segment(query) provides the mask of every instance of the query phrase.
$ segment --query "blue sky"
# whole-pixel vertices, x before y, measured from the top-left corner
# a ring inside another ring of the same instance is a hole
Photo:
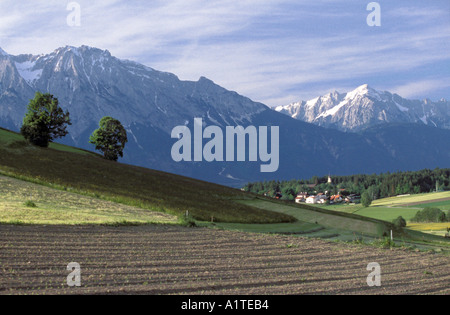
[[[381,9],[381,27],[368,27],[367,22],[369,0],[285,0],[273,1],[239,0],[149,0],[68,1],[56,0],[1,0],[0,5],[0,47],[10,54],[30,53],[34,54],[49,53],[59,47],[68,45],[75,46],[87,45],[109,50],[114,56],[139,62],[158,70],[171,72],[184,80],[197,80],[201,76],[205,76],[224,87],[271,106],[283,105],[300,100],[308,100],[331,91],[346,92],[366,83],[378,90],[387,90],[408,98],[438,100],[442,98],[450,99],[450,0],[393,0],[377,1]],[[67,6],[71,1],[80,4],[80,26],[72,27],[67,24]]]

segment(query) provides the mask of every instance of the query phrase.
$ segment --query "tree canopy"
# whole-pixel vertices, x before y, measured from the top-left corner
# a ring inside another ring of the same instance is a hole
[[[370,195],[366,190],[362,195],[361,198],[361,203],[364,207],[368,207],[372,204],[372,200],[373,201],[371,196]]]
[[[93,133],[90,137],[90,142],[96,146],[96,150],[102,151],[105,159],[117,161],[119,157],[123,157],[123,152],[125,145],[128,141],[127,137],[127,133],[120,121],[111,117],[107,116],[101,119],[99,123],[99,128],[93,132]]]
[[[23,124],[21,128],[21,134],[30,142],[35,145],[43,147],[48,147],[49,143],[58,138],[62,138],[68,134],[67,126],[72,124],[71,123],[68,111],[64,112],[60,106],[57,98],[48,93],[43,94],[39,92],[37,92],[34,99],[30,100],[27,108],[27,112],[23,120]]]
[[[437,223],[446,222],[448,218],[446,216],[444,212],[438,208],[428,207],[422,210],[417,212],[414,218],[411,219],[412,222],[432,222]]]

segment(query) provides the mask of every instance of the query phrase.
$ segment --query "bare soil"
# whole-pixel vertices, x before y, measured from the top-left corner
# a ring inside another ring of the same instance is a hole
[[[329,242],[292,236],[255,234],[198,228],[186,228],[175,226],[106,227],[96,226],[16,226],[0,225],[0,294],[195,294],[272,295],[297,294],[450,294],[450,257],[432,253],[414,252],[398,249],[380,249],[369,246]],[[68,287],[66,280],[68,275],[67,266],[71,261],[81,264],[81,287]],[[367,265],[376,261],[381,267],[381,287],[369,287],[366,280],[370,272]]]

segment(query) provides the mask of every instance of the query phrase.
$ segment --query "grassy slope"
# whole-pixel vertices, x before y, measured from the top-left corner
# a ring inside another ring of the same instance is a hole
[[[293,234],[308,237],[345,241],[364,240],[369,242],[389,234],[391,229],[394,229],[393,225],[387,222],[350,214],[323,209],[306,205],[298,205],[293,203],[278,201],[260,196],[256,199],[241,201],[242,203],[263,209],[283,213],[294,217],[299,221],[292,223],[256,225],[240,224],[207,224],[210,226],[227,229],[244,231],[248,232]]]
[[[283,214],[263,210],[236,202],[238,200],[253,198],[253,195],[234,189],[175,175],[143,168],[107,161],[93,153],[52,143],[49,149],[38,148],[27,144],[19,134],[4,130],[0,130],[0,173],[6,175],[29,181],[57,188],[128,205],[182,216],[188,210],[190,215],[199,220],[210,220],[212,215],[216,221],[250,223],[275,223],[296,221],[293,217]]]
[[[363,208],[353,213],[355,213],[359,215],[373,218],[389,222],[391,222],[395,219],[401,216],[407,221],[411,220],[420,209],[414,209],[401,207],[397,208],[383,207],[369,207],[367,208]]]
[[[424,202],[432,202],[438,199],[450,198],[450,191],[446,192],[433,193],[423,194],[411,195],[407,196],[393,197],[376,200],[372,203],[372,206],[402,206],[415,203]],[[422,208],[422,205],[418,206]]]
[[[385,246],[385,243],[383,234],[390,233],[391,228],[394,232],[394,241],[397,246],[402,246],[414,248],[421,250],[433,250],[442,252],[446,254],[450,254],[450,241],[445,239],[441,236],[427,234],[417,231],[406,229],[397,229],[390,223],[379,220],[343,212],[338,212],[307,205],[297,205],[292,203],[269,200],[261,197],[254,200],[248,200],[243,202],[264,209],[269,209],[291,215],[300,220],[294,223],[256,225],[240,224],[230,224],[226,223],[218,224],[207,224],[212,227],[249,232],[293,234],[303,237],[321,238],[331,240],[350,242],[355,241],[359,243],[373,244],[376,246]]]
[[[393,226],[387,223],[381,221],[355,215],[337,212],[314,207],[309,207],[305,205],[300,206],[292,203],[282,202],[269,202],[262,200],[254,200],[250,201],[246,201],[245,203],[261,208],[291,215],[304,222],[312,223],[329,228],[337,228],[349,231],[364,233],[375,236],[383,236],[383,234],[388,235],[390,229],[393,229]]]
[[[340,204],[336,205],[320,205],[316,206],[324,209],[347,213],[356,214],[362,216],[376,219],[391,222],[398,217],[401,216],[408,221],[412,219],[416,214],[419,211],[426,207],[437,207],[444,211],[450,210],[450,200],[444,201],[436,201],[444,198],[450,198],[450,192],[442,192],[440,193],[432,193],[397,197],[385,198],[374,201],[370,207],[365,208],[361,204],[353,205]]]
[[[360,215],[374,218],[390,222],[399,216],[402,216],[405,220],[410,221],[416,214],[419,211],[426,207],[437,207],[444,211],[450,210],[450,200],[445,200],[446,199],[450,198],[450,192],[442,192],[438,193],[433,193],[396,197],[386,198],[375,200],[369,208],[358,207],[354,213]],[[424,224],[414,224],[408,221],[408,226],[416,230],[428,231],[433,230],[433,231],[440,230],[441,232],[445,231],[450,224],[449,223],[439,224],[435,224],[431,227]],[[445,233],[438,233],[443,235]]]
[[[352,214],[385,222],[391,226],[390,222],[399,216],[403,216],[407,221],[414,217],[417,211],[425,207],[436,204],[435,199],[449,198],[450,192],[445,192],[441,193],[434,193],[396,197],[375,200],[371,207],[365,208],[361,205],[323,205],[315,207],[325,210],[331,210],[339,212],[343,214]],[[427,249],[434,249],[438,248],[450,254],[450,240],[443,238],[450,223],[418,224],[408,222],[407,228],[393,234],[408,245],[412,245]],[[448,201],[440,202],[443,209],[448,205]]]
[[[323,230],[315,232],[314,227],[308,226],[303,226],[303,230],[295,226],[293,230],[306,232],[300,234],[306,236],[317,237],[345,241],[363,240],[363,242],[376,243],[380,237],[387,233],[389,235],[391,228],[394,232],[394,238],[397,245],[412,246],[420,249],[427,250],[431,249],[450,254],[450,240],[443,238],[443,233],[437,233],[427,234],[417,230],[409,229],[397,229],[389,222],[375,218],[365,217],[355,214],[335,211],[307,205],[299,205],[285,202],[281,202],[257,200],[244,201],[244,202],[265,209],[269,209],[292,215],[298,219],[311,224],[315,223],[317,227],[324,227]],[[308,229],[313,229],[310,234]],[[435,226],[430,228],[437,228]]]
[[[19,149],[23,147],[25,143],[24,138],[19,134],[5,129],[0,127],[0,144],[7,152],[15,148]],[[73,147],[57,143],[50,143],[49,148],[60,151],[75,153],[83,155],[96,156],[101,156],[96,153]]]
[[[88,224],[106,224],[110,225],[127,224],[174,224],[178,223],[177,217],[167,214],[147,210],[68,192],[54,189],[29,182],[23,181],[9,177],[0,176],[0,223],[13,224],[79,225]],[[28,206],[24,203],[31,201],[34,206]]]

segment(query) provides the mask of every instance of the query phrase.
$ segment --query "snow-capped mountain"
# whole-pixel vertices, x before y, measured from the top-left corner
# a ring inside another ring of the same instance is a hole
[[[33,98],[36,91],[52,94],[57,97],[62,108],[69,111],[72,123],[68,130],[70,134],[59,142],[94,151],[94,146],[87,141],[103,116],[111,116],[121,121],[128,132],[128,142],[125,148],[123,162],[227,185],[239,186],[251,181],[300,178],[329,173],[340,175],[426,168],[447,167],[450,159],[450,131],[423,126],[422,135],[410,143],[416,159],[411,160],[404,146],[410,139],[412,130],[408,125],[373,133],[359,134],[338,132],[293,119],[237,93],[226,89],[203,77],[196,81],[181,81],[173,74],[156,70],[132,61],[118,59],[105,50],[84,46],[76,48],[67,46],[45,55],[24,55],[12,56],[0,49],[0,127],[19,131],[29,100]],[[279,126],[279,170],[274,173],[260,173],[261,162],[175,162],[171,156],[171,149],[176,140],[171,137],[171,132],[175,126],[186,126],[193,132],[194,118],[203,118],[204,124],[222,127],[231,126]],[[370,91],[360,91],[346,95],[332,94],[320,101],[324,110],[315,107],[317,102],[308,102],[308,108],[314,117],[326,112],[331,115],[335,107],[348,99],[359,99],[370,107],[371,100],[385,97]],[[400,108],[409,106],[399,98],[397,102]]]
[[[197,81],[181,81],[173,74],[159,71],[132,61],[119,59],[111,55],[109,51],[86,46],[78,47],[65,46],[45,55],[9,55],[1,49],[0,58],[0,126],[19,131],[29,100],[33,98],[36,91],[47,92],[58,98],[62,108],[69,110],[72,123],[68,128],[69,136],[60,141],[64,143],[92,150],[93,146],[88,143],[89,135],[96,129],[101,118],[107,115],[119,119],[128,131],[130,141],[125,152],[125,162],[171,171],[184,166],[173,164],[170,158],[171,131],[177,125],[192,125],[194,118],[203,118],[204,124],[221,126],[236,125],[249,125],[255,117],[264,112],[272,112],[267,106],[225,89],[206,78],[202,77]],[[163,149],[170,154],[162,158],[157,150],[150,152],[150,147]],[[236,174],[231,174],[220,169],[219,173],[225,178],[237,178]],[[186,175],[193,174],[180,170]]]
[[[303,101],[285,106],[279,106],[275,110],[290,116],[296,119],[311,123],[328,128],[333,128],[345,131],[358,131],[378,124],[389,123],[417,123],[442,128],[450,129],[450,102],[443,99],[438,102],[433,102],[427,99],[422,101],[405,99],[398,95],[385,91],[378,91],[366,85],[363,85],[348,93],[341,94],[336,91],[309,101]]]
[[[75,138],[90,128],[92,120],[99,121],[106,112],[113,116],[120,117],[123,124],[129,127],[133,124],[146,124],[169,132],[175,124],[182,124],[196,117],[201,117],[221,125],[247,122],[251,120],[251,116],[268,109],[265,105],[259,104],[219,87],[209,80],[203,77],[197,82],[180,81],[175,75],[158,71],[134,62],[115,58],[107,51],[85,46],[78,48],[68,46],[55,50],[52,54],[36,56],[31,55],[9,56],[3,62],[9,66],[14,75],[29,90],[48,91],[58,97],[62,104],[72,108],[74,125],[70,128],[70,132]],[[13,119],[17,127],[21,124],[21,120]],[[83,106],[70,106],[76,103]]]

